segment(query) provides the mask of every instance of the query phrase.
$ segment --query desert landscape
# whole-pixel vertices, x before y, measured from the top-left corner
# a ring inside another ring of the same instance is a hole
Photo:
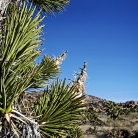
[[[88,102],[89,108],[88,113],[90,113],[90,115],[86,115],[87,117],[83,123],[80,127],[83,132],[84,136],[84,138],[137,138],[138,136],[138,118],[137,114],[138,108],[138,102],[134,101],[127,101],[124,103],[116,103],[112,101],[103,100],[103,99],[93,96],[87,95],[86,98],[87,104]],[[107,110],[111,110],[110,112]],[[110,104],[110,108],[109,106]]]
[[[83,133],[82,134],[81,138],[137,138],[138,136],[138,118],[137,114],[138,110],[138,102],[136,101],[127,101],[123,103],[117,103],[93,96],[89,95],[86,94],[85,102],[87,103],[87,109],[85,113],[84,112],[79,128],[82,130],[75,133]],[[27,93],[25,97],[24,97],[28,103],[34,101],[41,96],[43,92],[41,91],[42,92],[37,92]],[[79,137],[80,136],[76,137],[79,138]]]

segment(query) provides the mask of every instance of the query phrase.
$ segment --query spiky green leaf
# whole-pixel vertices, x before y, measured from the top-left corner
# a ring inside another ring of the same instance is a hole
[[[58,80],[45,90],[44,94],[37,103],[36,110],[36,116],[40,116],[40,117],[38,121],[40,126],[40,130],[43,136],[47,137],[52,136],[65,135],[68,133],[65,131],[72,129],[76,123],[77,124],[80,120],[81,116],[81,111],[83,111],[85,106],[86,106],[82,101],[84,98],[84,96],[77,98],[75,97],[77,96],[75,87],[70,85],[71,84],[66,84],[65,79],[63,82],[59,80]]]

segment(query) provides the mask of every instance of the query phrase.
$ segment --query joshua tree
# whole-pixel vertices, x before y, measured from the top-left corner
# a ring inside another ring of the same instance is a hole
[[[118,118],[119,115],[123,114],[123,110],[114,102],[111,101],[107,102],[107,106],[106,104],[107,108],[106,111],[108,116],[109,116],[115,120],[117,118]]]
[[[44,26],[40,24],[43,19],[41,10],[47,15],[52,14],[55,12],[63,11],[65,7],[69,1],[67,0],[6,0],[0,0],[0,8],[1,12],[0,25],[0,123],[0,136],[3,138],[8,138],[12,137],[15,138],[54,137],[65,137],[68,135],[68,131],[72,130],[74,126],[76,126],[81,117],[81,113],[85,104],[81,101],[85,98],[81,94],[78,98],[78,85],[71,84],[72,83],[67,84],[66,80],[62,81],[58,79],[56,79],[58,74],[60,73],[60,65],[65,57],[67,52],[68,51],[64,52],[60,57],[54,58],[51,56],[44,56],[39,64],[34,62],[37,57],[42,53],[39,49],[42,44],[41,36],[42,34],[42,30]],[[30,88],[45,88],[43,95],[35,101],[28,106],[29,113],[27,112],[26,107],[24,102],[23,104],[22,94]],[[80,74],[80,80],[84,83],[86,77],[81,77],[86,75],[85,71],[84,73]],[[55,79],[53,83],[46,86],[50,80],[52,80]],[[37,7],[40,11],[35,15]],[[81,92],[85,90],[82,88]],[[84,68],[86,66],[84,63]],[[80,82],[76,82],[79,84]]]

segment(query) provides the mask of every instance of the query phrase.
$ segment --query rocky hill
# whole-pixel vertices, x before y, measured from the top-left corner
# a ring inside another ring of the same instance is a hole
[[[86,98],[85,99],[86,103],[88,103],[89,107],[96,112],[105,112],[106,110],[106,106],[109,101],[110,100],[103,99],[95,96],[89,95],[86,94]],[[132,110],[137,112],[138,110],[138,102],[136,101],[127,101],[123,103],[124,102],[120,103],[115,103],[113,100],[112,102],[117,105],[121,108],[124,109],[128,108]],[[26,101],[27,102],[32,102],[37,101],[35,100],[42,96],[43,92],[44,91],[40,91],[38,92],[34,91],[30,93],[25,93],[23,94],[24,98]]]
[[[90,108],[92,108],[94,111],[99,112],[105,112],[106,110],[106,104],[110,102],[112,102],[117,105],[121,108],[124,109],[128,108],[132,110],[132,111],[136,111],[137,113],[138,109],[138,102],[136,101],[129,101],[118,103],[113,102],[115,101],[111,101],[97,97],[90,95],[86,95],[86,97],[85,101],[89,104]]]

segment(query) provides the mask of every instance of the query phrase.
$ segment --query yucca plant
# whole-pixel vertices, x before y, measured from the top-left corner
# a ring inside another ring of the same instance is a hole
[[[38,6],[36,7],[40,10],[44,10],[42,11],[48,15],[54,15],[55,11],[56,13],[60,12],[63,12],[68,4],[69,4],[69,0],[28,0],[31,2],[36,6]]]
[[[40,131],[43,137],[48,137],[53,136],[57,137],[69,135],[67,134],[67,130],[71,130],[80,121],[82,117],[81,112],[84,110],[81,108],[85,106],[85,104],[80,102],[84,99],[84,96],[82,96],[78,98],[76,98],[77,94],[74,86],[69,85],[71,84],[66,84],[66,83],[65,79],[62,83],[60,80],[57,80],[56,82],[51,85],[46,89],[45,90],[43,95],[40,99],[36,104],[37,106],[36,105],[35,115],[38,116],[39,121],[38,122],[40,126]]]
[[[51,65],[49,69],[45,69],[45,65],[47,64],[43,64],[43,68],[48,71],[49,70],[51,70],[51,72],[46,72],[51,74],[46,76],[46,75],[43,71],[43,70],[40,63],[40,65],[35,64],[34,61],[39,55],[40,54],[40,50],[38,49],[41,43],[40,37],[43,25],[39,25],[42,20],[40,17],[40,11],[33,19],[32,17],[34,13],[35,9],[35,6],[33,9],[30,5],[30,7],[25,3],[20,7],[15,3],[11,3],[8,7],[7,11],[5,15],[6,19],[2,21],[3,28],[1,29],[3,29],[1,33],[3,37],[1,44],[1,58],[0,65],[1,69],[0,76],[1,81],[0,85],[1,89],[0,94],[1,95],[0,102],[0,113],[4,120],[2,126],[3,124],[2,134],[8,135],[7,134],[7,128],[11,125],[12,130],[18,137],[18,130],[12,118],[18,118],[18,116],[22,116],[19,112],[15,111],[14,110],[14,101],[16,101],[21,93],[25,91],[25,90],[34,86],[40,87],[41,83],[44,83],[44,79],[46,80],[51,76],[56,76],[56,73],[59,73],[59,69],[50,58],[49,61]],[[53,69],[55,73],[54,75],[53,73]],[[23,119],[19,119],[22,120],[23,123]],[[36,80],[38,81],[33,81]]]
[[[44,56],[39,64],[34,62],[41,53],[39,49],[42,44],[41,36],[42,34],[43,25],[41,25],[42,18],[41,17],[41,12],[52,13],[62,10],[68,1],[64,0],[48,1],[30,1],[29,5],[25,0],[21,1],[11,0],[7,0],[5,6],[2,10],[1,14],[2,18],[0,20],[0,41],[0,88],[0,127],[2,128],[0,131],[0,136],[3,138],[8,138],[12,137],[15,138],[20,137],[24,138],[45,137],[66,137],[68,132],[75,126],[77,125],[81,116],[81,113],[85,105],[83,101],[84,97],[83,95],[78,96],[79,85],[80,81],[76,83],[77,85],[70,84],[66,84],[65,79],[62,83],[59,79],[45,89],[44,93],[42,97],[30,104],[28,108],[30,114],[28,114],[26,108],[23,103],[21,98],[23,93],[27,90],[31,88],[45,88],[46,84],[52,79],[55,79],[60,72],[60,68],[59,66],[65,57],[67,52],[65,52],[57,58],[54,58],[50,56]],[[36,14],[36,7],[43,9]],[[82,73],[80,77],[78,80],[82,78]],[[39,7],[38,6],[38,2],[40,2]],[[82,80],[83,84],[84,82],[83,78]],[[0,4],[0,8],[2,7]]]

